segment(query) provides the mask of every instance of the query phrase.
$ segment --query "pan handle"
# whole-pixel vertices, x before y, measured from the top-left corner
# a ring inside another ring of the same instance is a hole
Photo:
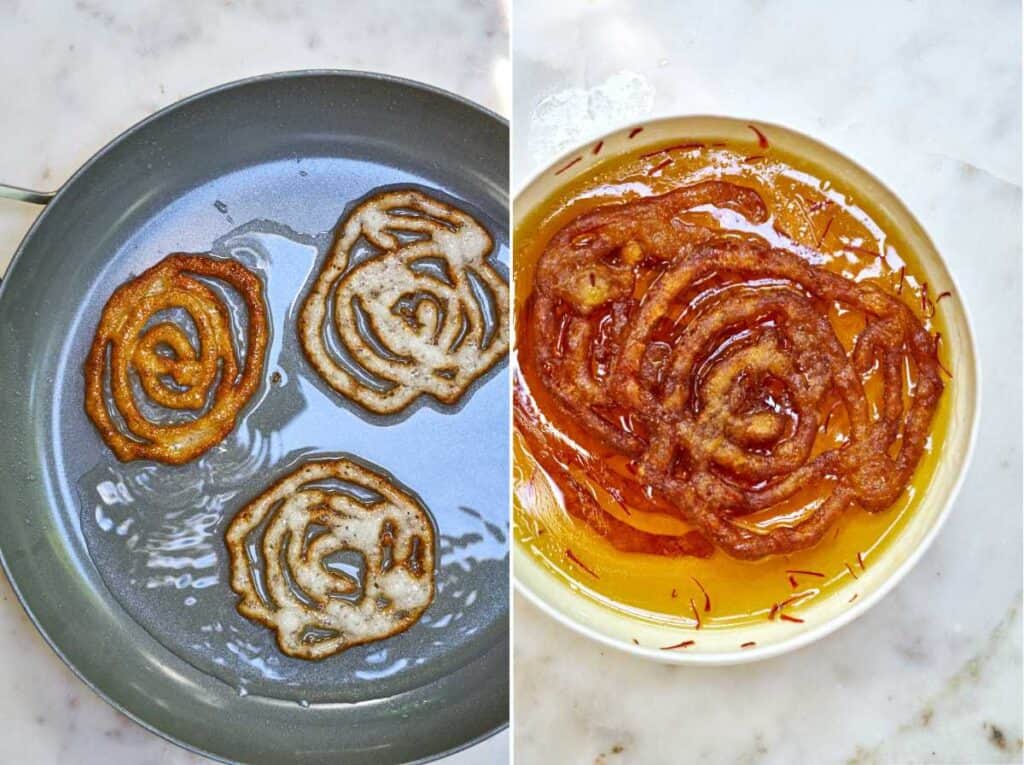
[[[55,196],[57,192],[42,192],[4,184],[0,184],[0,198],[6,198],[33,204],[44,205],[48,204]]]
[[[0,184],[0,198],[5,198],[40,205],[45,205],[51,201],[57,192],[42,192],[4,184]]]

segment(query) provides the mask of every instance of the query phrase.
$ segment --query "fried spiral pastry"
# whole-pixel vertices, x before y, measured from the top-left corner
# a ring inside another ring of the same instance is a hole
[[[241,596],[237,609],[242,615],[275,630],[279,649],[291,657],[313,660],[322,659],[356,645],[383,639],[409,628],[430,604],[434,594],[434,531],[429,517],[420,504],[386,477],[348,459],[309,462],[273,485],[236,515],[225,533],[230,556],[232,589]],[[331,562],[331,557],[346,552],[355,552],[362,558],[361,575]]]
[[[756,191],[721,181],[708,181],[643,200],[598,209],[571,222],[552,239],[538,263],[535,286],[521,321],[531,367],[554,403],[553,420],[572,423],[610,455],[621,457],[628,470],[615,470],[598,461],[585,461],[561,438],[544,429],[539,412],[520,384],[516,394],[516,423],[532,453],[563,491],[569,512],[585,520],[620,549],[668,555],[708,555],[710,542],[736,558],[751,559],[813,547],[840,513],[853,503],[873,513],[890,508],[911,479],[923,451],[942,389],[934,340],[906,303],[870,284],[856,282],[787,251],[770,247],[761,237],[702,226],[688,213],[703,206],[731,209],[756,225],[768,220],[767,210]],[[579,479],[580,470],[618,501],[676,515],[693,526],[705,545],[690,534],[677,539],[641,532],[606,512]],[[819,488],[818,502],[797,523],[756,530],[742,523],[743,516],[770,510],[810,486]],[[865,326],[847,352],[828,317],[831,305],[862,316]],[[843,409],[850,425],[847,441],[825,449],[815,442],[831,408]],[[876,407],[867,397],[863,381],[874,373],[880,376],[883,389]],[[907,365],[915,372],[912,386],[904,383]]]
[[[449,405],[456,402],[468,387],[504,356],[508,347],[508,287],[488,258],[494,243],[485,229],[468,214],[415,190],[384,192],[361,203],[344,222],[327,261],[305,301],[299,321],[299,336],[306,356],[330,387],[372,412],[380,414],[398,413],[423,393]],[[381,252],[350,267],[354,249],[363,237]],[[324,334],[333,329],[344,358],[336,358]]]
[[[237,262],[199,255],[172,254],[134,279],[120,286],[105,305],[85,365],[85,409],[106,443],[120,460],[150,459],[176,465],[191,461],[222,440],[234,427],[239,412],[260,385],[269,333],[261,280]],[[225,283],[244,300],[247,318],[247,338],[244,364],[240,364],[233,339],[229,305],[203,278]],[[153,421],[142,408],[144,400],[147,408],[161,408],[179,416],[159,422]],[[186,313],[196,335],[195,346],[187,331],[173,321],[175,311]]]

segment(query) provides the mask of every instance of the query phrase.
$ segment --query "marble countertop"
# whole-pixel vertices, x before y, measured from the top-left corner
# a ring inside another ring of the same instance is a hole
[[[809,3],[801,0],[730,0],[712,3],[649,2],[630,6],[606,0],[559,2],[517,0],[513,21],[513,166],[516,188],[560,151],[596,135],[653,116],[686,113],[726,114],[785,124],[835,146],[884,179],[919,217],[957,276],[973,315],[983,370],[983,411],[977,453],[958,501],[943,532],[913,572],[875,608],[834,635],[793,654],[753,665],[713,669],[653,665],[579,638],[517,596],[514,614],[514,749],[517,762],[617,765],[678,763],[983,763],[1022,761],[1021,618],[1021,111],[1019,5],[1006,1]]]
[[[507,115],[510,106],[507,7],[501,0],[413,5],[398,0],[369,4],[322,2],[233,2],[181,3],[157,0],[129,4],[112,0],[38,3],[0,0],[0,181],[38,189],[55,189],[103,144],[148,114],[185,96],[220,83],[262,73],[301,68],[348,68],[379,71],[424,81],[455,92]],[[0,738],[0,763],[126,763],[146,765],[208,762],[152,735],[112,709],[80,683],[42,641],[20,607],[6,580],[0,575],[0,716],[4,733]],[[39,210],[0,199],[0,273]],[[479,765],[506,761],[510,736],[505,732],[444,761],[446,765]]]

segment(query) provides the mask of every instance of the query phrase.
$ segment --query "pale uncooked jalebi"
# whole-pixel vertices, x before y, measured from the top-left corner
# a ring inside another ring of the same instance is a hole
[[[361,203],[349,214],[304,306],[299,319],[299,336],[307,358],[331,387],[375,414],[397,413],[425,393],[448,405],[456,402],[472,384],[504,356],[508,347],[508,287],[489,259],[493,244],[489,233],[468,214],[419,191],[385,191]],[[379,252],[353,265],[354,249],[363,238]],[[325,335],[333,331],[346,358],[340,359]]]
[[[434,530],[428,514],[416,500],[387,477],[349,459],[310,461],[266,490],[233,518],[225,534],[231,561],[231,586],[241,597],[237,607],[241,614],[275,630],[279,650],[291,656],[304,659],[321,659],[351,647],[395,635],[413,625],[434,597]],[[332,556],[352,552],[362,559],[361,572],[332,566]]]

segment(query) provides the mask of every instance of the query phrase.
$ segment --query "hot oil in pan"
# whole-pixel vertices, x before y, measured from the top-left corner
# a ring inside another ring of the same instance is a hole
[[[484,633],[506,630],[507,595],[507,446],[493,437],[507,425],[507,395],[503,363],[470,390],[457,407],[438,407],[422,401],[397,417],[383,418],[365,414],[325,387],[304,358],[295,333],[296,312],[331,241],[331,233],[308,238],[278,224],[255,220],[220,238],[210,250],[217,256],[234,258],[262,276],[272,329],[263,382],[229,437],[198,459],[179,468],[143,461],[121,463],[96,440],[98,458],[78,482],[82,532],[93,561],[113,595],[152,636],[188,663],[236,688],[238,692],[287,699],[303,704],[359,701],[393,695],[444,676],[462,663],[452,657],[481,643]],[[407,631],[382,642],[356,647],[316,663],[291,658],[278,651],[271,631],[238,615],[222,533],[237,510],[308,457],[351,455],[387,471],[422,500],[438,526],[436,596],[423,617]],[[244,359],[246,322],[236,319],[234,329]],[[508,262],[506,245],[497,243],[497,259]],[[237,297],[222,289],[223,299],[237,309]],[[482,218],[497,241],[501,230]],[[90,333],[93,326],[86,320],[76,331]]]

